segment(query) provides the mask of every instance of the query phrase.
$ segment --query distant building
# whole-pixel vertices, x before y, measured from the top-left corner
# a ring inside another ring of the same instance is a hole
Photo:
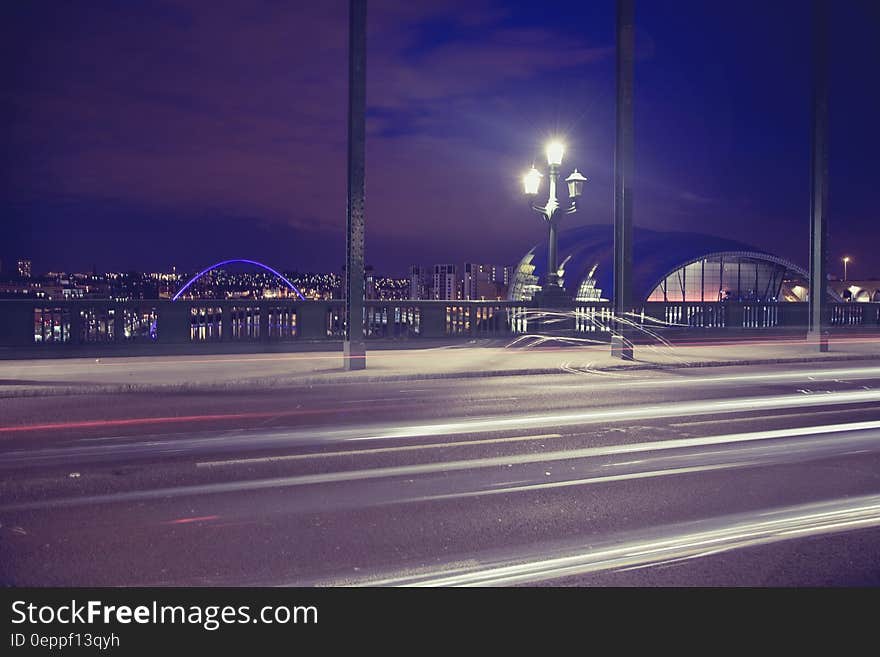
[[[377,299],[377,292],[374,268],[372,265],[366,265],[364,270],[365,294],[365,299],[372,300]]]
[[[847,281],[835,280],[828,281],[828,286],[830,290],[840,296],[844,301],[859,302],[880,302],[880,279],[848,279]]]
[[[396,301],[409,299],[409,291],[410,283],[409,279],[404,278],[384,277],[375,277],[376,298],[379,300],[392,300]]]
[[[32,263],[30,259],[19,259],[17,263],[19,276],[23,278],[31,278],[32,274]]]
[[[28,286],[19,282],[4,281],[0,283],[0,298],[16,298],[39,297],[41,296],[37,290],[33,290]]]
[[[409,285],[409,299],[414,300],[431,299],[431,281],[428,268],[416,265],[410,266]]]
[[[433,267],[433,299],[438,300],[457,300],[461,298],[459,281],[457,271],[457,267],[453,264],[440,264]]]
[[[472,263],[465,263],[463,274],[463,300],[497,300],[506,298],[509,282],[510,268],[495,265]]]
[[[463,300],[475,300],[486,297],[489,293],[489,286],[491,282],[491,266],[483,264],[471,263],[465,263],[463,270]]]
[[[633,302],[749,302],[806,301],[809,275],[805,269],[789,261],[734,240],[704,234],[664,232],[634,227],[632,281]],[[558,274],[562,285],[571,297],[578,301],[608,300],[612,288],[613,260],[613,235],[610,225],[587,225],[560,232],[558,246],[559,259]],[[546,269],[546,241],[527,252],[516,269],[509,293],[510,300],[530,300],[541,287]],[[866,285],[858,291],[862,298],[873,297],[875,290]],[[829,298],[839,302],[842,296],[829,284]]]
[[[501,270],[501,279],[505,288],[505,289],[509,288],[513,275],[515,267],[511,266],[504,266]]]

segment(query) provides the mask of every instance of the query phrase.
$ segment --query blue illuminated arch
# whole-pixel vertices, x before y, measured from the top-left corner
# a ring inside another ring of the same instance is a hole
[[[295,285],[279,272],[271,267],[256,261],[245,259],[229,259],[214,264],[200,272],[187,282],[171,299],[173,301],[177,300],[192,284],[204,275],[214,269],[230,263],[244,263],[254,265],[272,273],[279,278],[291,289],[298,295],[301,300],[306,300],[302,293],[297,289]]]

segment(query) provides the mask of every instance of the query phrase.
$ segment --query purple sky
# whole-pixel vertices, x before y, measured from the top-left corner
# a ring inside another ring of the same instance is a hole
[[[285,269],[340,270],[344,258],[347,2],[169,2],[3,3],[3,111],[1,211],[5,236],[0,252],[5,263],[21,255],[32,257],[36,269],[193,269],[227,257],[255,258]],[[614,2],[583,2],[571,14],[562,6],[483,0],[409,1],[369,0],[367,259],[381,273],[402,273],[409,263],[481,261],[512,263],[544,235],[544,227],[520,197],[519,178],[552,133],[564,134],[570,146],[564,169],[576,166],[590,178],[583,209],[568,225],[610,222],[614,114]],[[805,264],[807,253],[810,92],[808,17],[801,2],[704,3],[680,0],[670,3],[637,2],[636,127],[636,223],[652,228],[701,231],[746,241]],[[880,60],[876,4],[855,1],[835,10],[832,103],[832,269],[844,252],[852,256],[851,275],[880,275],[877,187],[880,102],[873,64]]]

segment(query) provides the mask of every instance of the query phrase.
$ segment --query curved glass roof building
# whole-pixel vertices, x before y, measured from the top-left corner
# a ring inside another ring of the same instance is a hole
[[[634,227],[633,276],[633,301],[806,301],[808,272],[793,263],[740,242],[704,234],[680,232],[662,232]],[[613,269],[613,234],[611,225],[585,225],[559,234],[558,247],[561,282],[570,296],[579,301],[607,300],[611,296]],[[514,273],[508,295],[511,300],[530,300],[543,281],[547,262],[547,242],[532,247],[520,261]]]

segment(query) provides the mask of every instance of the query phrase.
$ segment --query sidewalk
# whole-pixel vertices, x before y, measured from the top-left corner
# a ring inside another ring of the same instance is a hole
[[[880,338],[869,336],[853,336],[833,340],[830,352],[820,353],[804,342],[767,339],[664,346],[636,346],[634,362],[611,358],[609,345],[505,346],[497,341],[458,342],[439,347],[415,348],[410,344],[368,351],[366,370],[346,373],[342,368],[342,354],[337,351],[321,351],[278,353],[22,360],[0,361],[0,397],[10,397],[154,391],[170,392],[257,388],[271,386],[304,386],[344,383],[482,377],[600,371],[654,369],[807,362],[829,362],[880,359]]]

